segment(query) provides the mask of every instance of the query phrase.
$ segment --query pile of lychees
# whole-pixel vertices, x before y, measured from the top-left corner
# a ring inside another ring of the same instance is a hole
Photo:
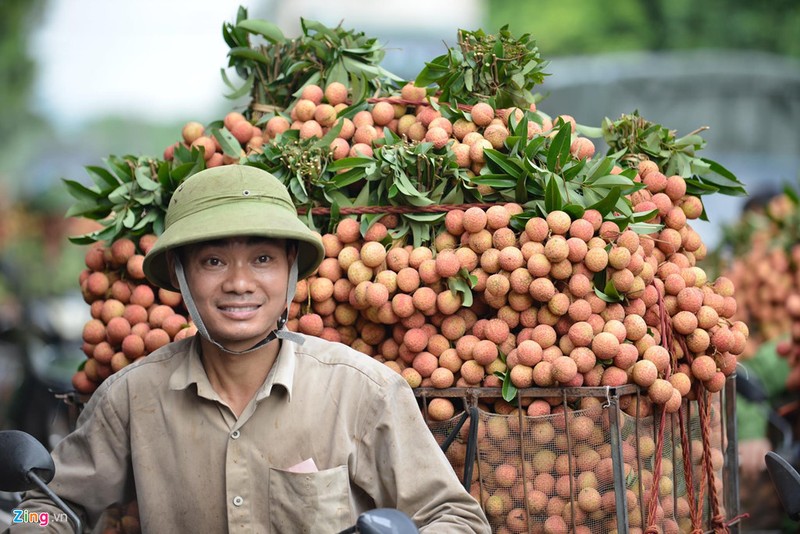
[[[721,391],[748,339],[745,323],[730,320],[737,309],[731,281],[723,277],[711,282],[696,262],[706,251],[698,235],[686,222],[700,215],[699,199],[686,195],[682,177],[666,177],[648,162],[640,165],[640,176],[648,188],[634,194],[634,210],[659,209],[654,221],[665,225],[659,233],[644,235],[620,228],[591,209],[574,221],[562,210],[529,219],[523,232],[515,232],[508,223],[523,210],[516,204],[448,211],[443,229],[431,246],[384,245],[393,218],[374,223],[363,236],[357,218],[343,218],[334,234],[323,235],[327,257],[313,277],[299,283],[289,321],[290,328],[350,345],[399,371],[413,387],[499,386],[504,372],[517,388],[638,384],[652,403],[665,405],[673,413],[698,381],[711,392]],[[620,296],[612,303],[597,294],[594,279],[603,272]],[[465,307],[465,295],[451,287],[451,278],[470,277],[472,303]],[[437,420],[451,417],[454,410],[446,399],[430,415]],[[665,347],[665,335],[673,344]]]
[[[156,236],[148,234],[135,241],[127,238],[119,239],[107,246],[99,242],[88,249],[85,258],[86,268],[80,273],[80,286],[84,299],[90,306],[91,319],[84,325],[82,350],[88,356],[82,367],[73,376],[73,385],[79,393],[90,394],[111,374],[168,343],[196,333],[196,329],[185,311],[180,294],[152,286],[146,281],[142,266],[144,256],[153,244]]]

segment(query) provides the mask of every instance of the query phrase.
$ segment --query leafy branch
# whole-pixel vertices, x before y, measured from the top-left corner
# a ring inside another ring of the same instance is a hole
[[[533,101],[532,88],[541,83],[546,75],[543,71],[547,64],[541,57],[535,41],[527,33],[516,39],[509,31],[507,25],[501,28],[497,34],[487,34],[481,30],[474,31],[458,30],[458,46],[448,49],[447,53],[430,60],[416,77],[415,84],[419,86],[436,85],[440,91],[439,99],[454,107],[459,103],[471,105],[480,102],[487,102],[495,108],[519,107],[526,110]]]
[[[252,104],[288,109],[295,102],[306,85],[315,84],[324,87],[333,82],[339,82],[350,87],[353,101],[362,102],[369,96],[389,93],[401,79],[379,65],[386,52],[376,38],[367,37],[363,32],[345,29],[340,25],[330,28],[316,21],[301,18],[301,35],[295,38],[287,38],[277,25],[265,20],[249,19],[246,8],[240,6],[235,23],[223,24],[223,37],[229,48],[229,65],[244,82],[238,86],[230,80],[224,69],[221,72],[223,80],[231,91],[227,96],[235,100],[250,93]]]
[[[611,174],[618,161],[616,155],[590,160],[576,158],[570,151],[573,134],[569,123],[559,122],[553,137],[538,135],[527,138],[527,120],[533,120],[533,113],[528,111],[519,123],[510,122],[510,134],[506,139],[506,151],[486,150],[487,163],[480,175],[473,178],[473,183],[491,186],[494,192],[482,195],[486,202],[518,202],[525,208],[525,212],[515,217],[513,224],[521,230],[529,218],[546,214],[555,210],[566,211],[572,218],[580,218],[587,209],[598,210],[605,220],[613,220],[622,229],[629,227],[641,233],[658,232],[659,226],[640,224],[653,217],[654,213],[635,213],[628,195],[645,187],[634,181],[635,172],[630,170],[619,174]]]
[[[179,184],[189,176],[205,168],[203,150],[177,145],[172,162],[147,157],[123,156],[111,156],[106,160],[107,168],[89,165],[86,169],[93,183],[87,186],[73,180],[63,179],[67,191],[76,201],[67,212],[67,217],[81,217],[102,222],[104,229],[79,236],[69,237],[70,241],[77,244],[88,244],[98,241],[112,242],[122,237],[133,237],[151,233],[158,234],[163,233],[166,210],[172,195]]]
[[[717,192],[731,196],[746,196],[747,192],[736,176],[720,164],[710,159],[697,157],[695,153],[705,147],[706,141],[698,134],[706,128],[699,129],[677,139],[676,132],[640,117],[637,111],[629,115],[623,115],[617,120],[604,119],[602,126],[602,135],[609,147],[609,153],[621,153],[620,160],[625,166],[635,168],[642,160],[654,160],[665,175],[680,175],[686,180],[687,194],[699,197]],[[702,220],[708,220],[703,211]]]

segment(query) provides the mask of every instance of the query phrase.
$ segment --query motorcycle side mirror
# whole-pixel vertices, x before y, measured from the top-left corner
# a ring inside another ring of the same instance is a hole
[[[396,509],[388,508],[379,508],[365,512],[358,517],[356,525],[339,534],[350,534],[354,533],[367,534],[418,534],[418,529],[411,519],[404,513]]]
[[[55,474],[55,465],[47,449],[35,438],[29,434],[18,430],[0,431],[0,491],[17,492],[38,489],[44,493],[65,513],[72,523],[76,533],[82,532],[83,526],[79,517],[67,504],[50,489],[47,485],[53,478]]]
[[[765,459],[767,469],[778,494],[778,496],[784,509],[791,519],[795,521],[800,521],[800,475],[794,467],[783,458],[771,451],[766,454]]]
[[[52,458],[44,446],[30,434],[16,430],[0,431],[0,491],[19,492],[39,487],[30,474],[33,473],[46,484],[51,481],[55,473],[55,468]]]
[[[416,526],[406,514],[398,510],[389,508],[380,508],[366,512],[359,517],[356,524],[358,531],[363,534],[415,534],[419,532]]]

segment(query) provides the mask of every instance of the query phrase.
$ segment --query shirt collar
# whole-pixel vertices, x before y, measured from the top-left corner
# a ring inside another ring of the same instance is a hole
[[[291,401],[292,387],[296,364],[296,344],[289,340],[280,340],[281,346],[279,353],[262,387],[256,395],[256,401],[260,400],[270,395],[274,385],[281,385],[286,390],[289,402]]]
[[[200,343],[198,338],[191,343],[187,356],[172,373],[169,380],[169,390],[183,390],[193,384],[197,384],[197,394],[201,397],[217,401],[221,400],[211,385],[200,358]],[[269,396],[272,392],[273,386],[277,384],[283,386],[287,393],[289,402],[291,399],[292,387],[296,363],[296,344],[288,340],[281,340],[281,348],[274,364],[264,383],[256,394],[257,401]]]

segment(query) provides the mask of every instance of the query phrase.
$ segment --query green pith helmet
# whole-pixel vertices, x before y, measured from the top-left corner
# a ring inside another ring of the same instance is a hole
[[[225,165],[201,171],[190,177],[178,187],[172,197],[166,214],[165,229],[145,258],[143,268],[147,279],[156,286],[174,291],[180,291],[172,283],[167,261],[167,251],[186,245],[231,237],[252,236],[291,240],[298,242],[297,265],[299,279],[305,278],[315,270],[324,258],[324,250],[321,238],[300,220],[286,188],[279,180],[264,170],[244,165]]]

